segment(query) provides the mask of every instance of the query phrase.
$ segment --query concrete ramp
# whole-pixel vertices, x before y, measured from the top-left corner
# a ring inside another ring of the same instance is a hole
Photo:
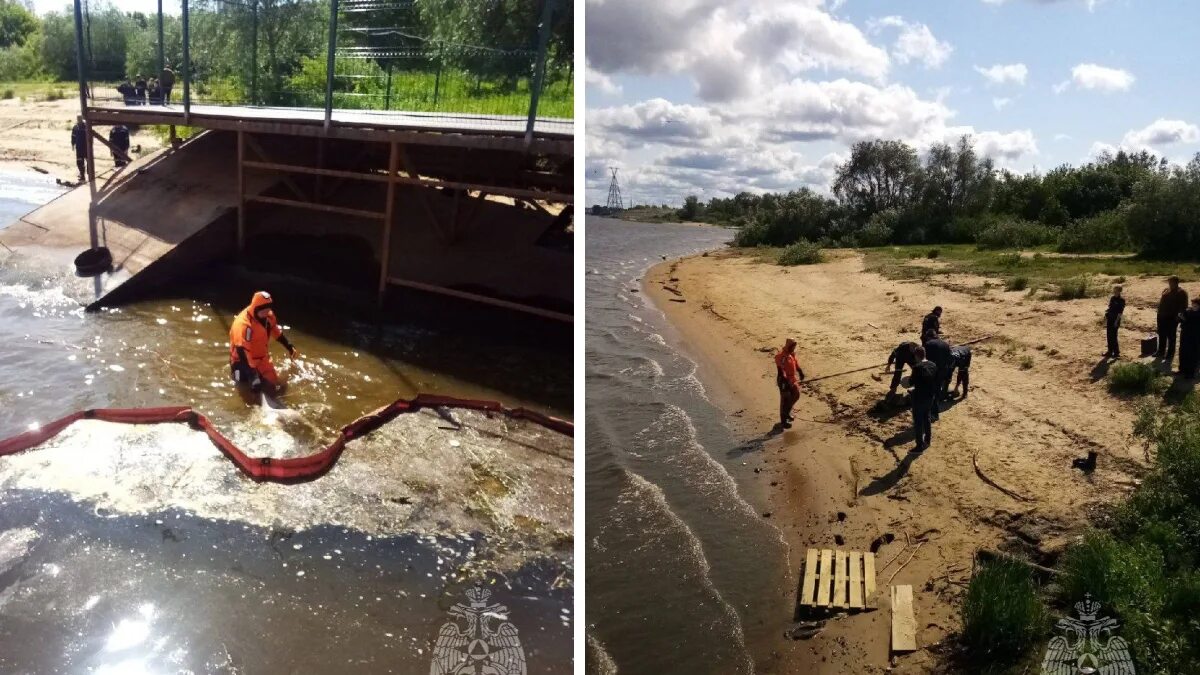
[[[138,160],[121,172],[97,178],[94,204],[91,185],[77,187],[0,231],[0,257],[18,253],[51,260],[54,265],[71,265],[75,255],[93,246],[107,246],[113,254],[113,270],[86,283],[69,285],[72,297],[88,307],[118,303],[147,288],[233,251],[235,244],[236,212],[238,203],[236,136],[231,132],[206,131],[175,149],[166,149]],[[246,196],[259,194],[279,180],[270,176],[246,174]],[[96,153],[109,151],[97,142]]]

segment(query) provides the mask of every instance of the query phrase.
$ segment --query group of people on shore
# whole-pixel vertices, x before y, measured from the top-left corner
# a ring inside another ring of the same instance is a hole
[[[122,124],[116,124],[110,128],[108,136],[109,144],[114,166],[122,167],[128,164],[130,160],[129,156],[131,131],[128,127]],[[85,178],[87,151],[87,129],[82,116],[77,116],[77,120],[71,131],[71,144],[75,153],[78,172],[78,183],[84,182]]]
[[[175,80],[175,74],[168,64],[162,70],[157,77],[146,78],[140,73],[133,77],[127,77],[116,89],[122,95],[125,105],[129,106],[142,105],[166,105],[170,103],[171,93]]]
[[[914,453],[928,449],[932,440],[932,423],[938,420],[940,403],[954,398],[961,388],[961,398],[968,396],[971,349],[965,344],[951,346],[941,333],[942,307],[936,307],[922,319],[920,344],[909,341],[903,342],[891,351],[886,368],[895,367],[888,394],[888,401],[895,399],[906,366],[910,368],[911,404],[915,442]],[[1178,344],[1180,378],[1195,380],[1200,366],[1200,294],[1189,299],[1176,276],[1171,275],[1157,305],[1157,343],[1155,357],[1170,367]],[[776,353],[777,383],[780,393],[780,428],[791,428],[793,419],[792,410],[800,396],[799,386],[805,377],[796,357],[796,340],[789,338],[782,349]],[[1120,358],[1118,332],[1126,305],[1120,285],[1114,287],[1104,318],[1108,349],[1103,358]],[[957,372],[953,393],[949,385]]]

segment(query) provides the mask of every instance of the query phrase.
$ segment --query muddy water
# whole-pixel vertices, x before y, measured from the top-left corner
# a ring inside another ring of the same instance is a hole
[[[451,608],[475,582],[487,583],[521,633],[530,672],[563,672],[570,668],[571,583],[570,532],[530,537],[494,513],[478,528],[469,517],[349,517],[389,506],[362,478],[353,484],[345,477],[370,473],[365,465],[304,494],[302,516],[288,512],[288,499],[272,496],[273,511],[261,509],[263,491],[223,465],[183,427],[82,429],[65,436],[44,458],[9,464],[0,498],[0,672],[332,672],[405,672],[428,670],[434,644]],[[129,306],[88,314],[63,290],[79,281],[60,259],[17,254],[0,262],[0,437],[6,437],[82,408],[188,405],[201,411],[250,455],[302,456],[329,442],[341,425],[396,398],[426,392],[500,400],[571,418],[570,332],[479,315],[479,320],[440,320],[436,312],[393,316],[386,326],[349,310],[340,296],[293,278],[253,275],[234,269],[216,269]],[[277,368],[289,384],[281,400],[292,412],[272,416],[228,383],[228,325],[236,313],[260,287],[276,296],[276,313],[303,357],[292,362],[274,345]],[[0,228],[53,194],[52,185],[0,175]],[[64,480],[92,467],[125,474],[105,491],[95,481]],[[484,469],[519,482],[521,471],[504,472],[502,455]],[[349,451],[341,459],[350,470],[359,460]],[[512,493],[526,495],[532,490],[511,484]],[[521,554],[489,557],[497,548]],[[203,456],[204,470],[186,471]]]

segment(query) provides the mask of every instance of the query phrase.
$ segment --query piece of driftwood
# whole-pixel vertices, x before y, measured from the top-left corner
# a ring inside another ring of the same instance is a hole
[[[917,650],[915,615],[913,605],[913,594],[911,585],[902,585],[900,586],[891,586],[891,607],[892,611],[891,632],[891,646],[892,652],[911,652]]]
[[[980,467],[977,457],[979,452],[973,453],[973,464],[975,472],[979,478],[989,485],[1011,497],[1020,501],[1028,502],[1035,501],[997,483],[985,474]]]

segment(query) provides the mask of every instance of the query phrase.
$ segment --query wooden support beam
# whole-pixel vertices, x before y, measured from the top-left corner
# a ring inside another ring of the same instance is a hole
[[[245,254],[245,212],[246,208],[245,201],[245,174],[244,169],[246,165],[244,154],[245,150],[245,143],[244,132],[238,130],[237,135],[237,162],[238,198],[237,227],[237,250],[239,257]]]
[[[292,179],[285,175],[280,176],[281,180],[299,199],[310,203],[307,195]],[[247,144],[264,162],[268,162],[269,158],[262,148],[252,136],[246,135],[244,140]]]
[[[510,309],[564,322],[572,323],[574,319],[572,315],[473,293],[451,289],[435,285],[401,279],[394,277],[389,277],[388,282],[392,284],[445,295]]]
[[[395,176],[398,168],[398,144],[394,142],[390,144],[388,171],[388,183],[386,193],[385,215],[382,235],[381,266],[378,294],[378,301],[381,308],[384,300],[389,272],[390,258],[390,242],[393,223],[395,192],[396,183],[389,179]]]
[[[284,206],[290,206],[300,208],[377,220],[385,219],[386,214],[378,212],[315,203],[311,202],[256,195],[247,197],[247,201],[266,203]]]
[[[438,238],[447,244],[451,243],[451,239],[445,235],[440,222],[433,210],[428,200],[428,196],[422,192],[418,192],[418,200],[438,235]],[[419,175],[410,161],[404,148],[399,145],[399,158],[402,166],[409,179],[420,181]]]
[[[260,162],[251,160],[244,163],[248,168],[313,175],[331,176],[346,179],[370,181],[382,183],[389,182],[388,175],[383,173],[374,173],[358,172],[329,169],[321,169],[296,165],[282,164],[267,162]]]

